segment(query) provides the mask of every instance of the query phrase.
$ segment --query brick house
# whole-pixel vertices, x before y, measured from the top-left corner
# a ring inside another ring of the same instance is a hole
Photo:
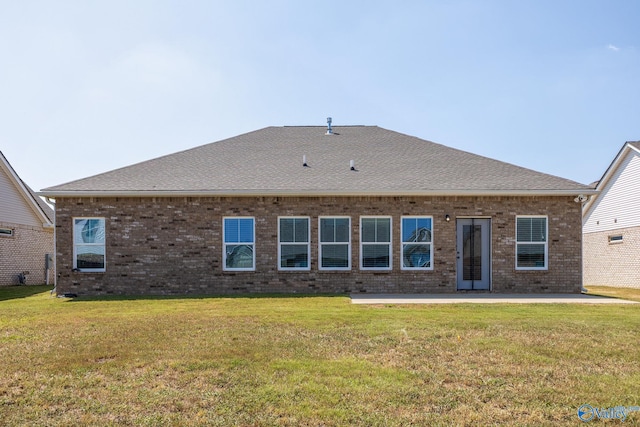
[[[54,276],[53,266],[54,242],[53,210],[22,181],[3,154],[0,151],[0,285],[7,285],[23,283],[30,284],[40,284],[53,282]]]
[[[640,190],[640,141],[625,143],[597,185],[598,194],[592,197],[585,205],[583,213],[584,265],[584,286],[593,285],[640,288]]]
[[[342,293],[347,292],[405,293],[438,293],[464,291],[578,293],[582,286],[581,204],[574,201],[577,196],[592,194],[594,190],[581,184],[451,148],[375,126],[346,126],[333,128],[329,126],[270,127],[59,186],[47,188],[41,193],[56,199],[58,292],[85,295],[120,294]]]

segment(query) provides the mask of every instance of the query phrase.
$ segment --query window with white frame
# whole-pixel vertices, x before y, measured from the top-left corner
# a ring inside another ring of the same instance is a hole
[[[548,270],[548,229],[546,216],[516,216],[516,269],[525,270]]]
[[[618,244],[623,242],[623,235],[619,234],[615,235],[612,235],[608,236],[608,243],[611,244]]]
[[[279,227],[278,231],[279,241],[278,251],[279,267],[280,270],[310,270],[310,221],[308,217],[279,217]]]
[[[403,216],[401,223],[402,246],[401,247],[402,270],[433,270],[432,231],[432,217],[424,216]]]
[[[253,217],[224,217],[223,222],[223,270],[238,271],[251,271],[255,270],[255,221]]]
[[[105,218],[73,218],[73,268],[79,271],[86,272],[104,272],[106,267],[105,246]]]
[[[13,237],[14,235],[14,230],[11,228],[0,228],[0,237]]]
[[[324,270],[350,270],[351,266],[351,217],[319,217],[319,269]]]
[[[387,270],[391,270],[391,217],[360,217],[360,268],[364,270],[368,269]]]

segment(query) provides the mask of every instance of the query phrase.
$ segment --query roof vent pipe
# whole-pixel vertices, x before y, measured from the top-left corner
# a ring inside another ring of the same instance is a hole
[[[327,130],[326,135],[332,135],[333,133],[331,125],[332,123],[332,119],[333,118],[329,117],[327,119]]]
[[[350,160],[350,170],[355,171],[355,162],[354,160]]]
[[[303,155],[303,167],[308,167],[306,155]]]

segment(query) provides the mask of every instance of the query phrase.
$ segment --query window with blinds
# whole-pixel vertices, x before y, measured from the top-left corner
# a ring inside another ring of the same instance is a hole
[[[547,216],[516,216],[516,269],[523,270],[548,270],[548,237]]]

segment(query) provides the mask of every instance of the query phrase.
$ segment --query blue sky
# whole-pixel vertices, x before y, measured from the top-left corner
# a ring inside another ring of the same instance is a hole
[[[586,184],[600,178],[626,140],[640,140],[640,1],[629,0],[326,1],[197,1],[116,1],[0,1],[0,148],[24,181],[37,190],[269,126],[296,125],[325,125],[327,116],[333,117],[333,125],[375,125]]]

